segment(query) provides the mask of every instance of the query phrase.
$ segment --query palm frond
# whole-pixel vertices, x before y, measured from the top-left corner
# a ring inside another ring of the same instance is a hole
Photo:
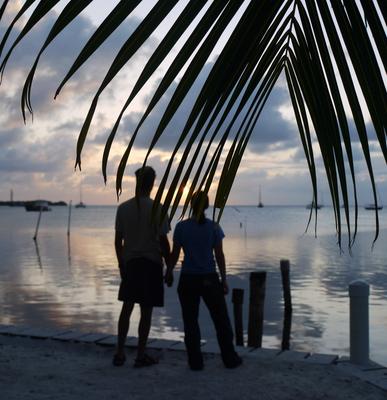
[[[18,36],[14,41],[11,46],[4,58],[0,66],[0,72],[2,77],[8,60],[13,51],[18,44],[39,21],[46,16],[46,14],[54,8],[60,0],[47,0],[43,1],[40,1],[32,13],[32,14],[21,31]],[[12,22],[4,37],[0,46],[0,54],[14,25],[27,10],[36,0],[27,0],[24,4],[22,8]]]
[[[5,45],[11,32],[13,28],[17,22],[25,13],[28,9],[35,1],[36,0],[27,0],[9,25],[0,43],[0,56],[1,56]],[[4,1],[4,2],[1,9],[1,15],[0,20],[2,18],[6,8],[8,1]],[[12,49],[10,52],[12,52],[13,48]]]
[[[93,54],[110,36],[114,32],[139,4],[142,0],[121,0],[98,27],[94,33],[83,48],[57,89],[55,94],[55,98],[58,96],[61,90],[66,83],[81,67]]]
[[[179,0],[171,0],[167,2],[158,2],[123,45],[115,58],[92,101],[90,108],[78,138],[76,154],[76,161],[75,166],[81,168],[81,154],[86,137],[98,103],[99,97],[103,91],[146,40],[165,18],[176,4]]]
[[[110,150],[121,120],[125,112],[135,97],[140,91],[160,65],[164,59],[170,52],[175,43],[175,38],[181,36],[191,23],[198,13],[204,6],[206,2],[202,0],[201,1],[191,2],[185,8],[159,45],[147,63],[124,105],[107,140],[103,155],[102,164],[102,173],[106,184],[107,178],[106,171]],[[163,80],[168,76],[169,83],[160,84],[159,88],[164,86],[164,90],[158,90],[158,96],[153,99],[142,119],[145,120],[146,116],[150,113],[153,107],[152,103],[156,104],[166,89],[176,76],[180,68],[175,68],[176,73],[167,73]],[[191,51],[185,51],[186,56],[185,59],[186,61]],[[201,35],[194,35],[196,42]],[[212,6],[219,6],[219,2],[214,2]],[[133,136],[134,142],[139,126]],[[193,50],[196,46],[192,46]],[[184,65],[183,61],[180,65]]]
[[[2,5],[0,9],[0,21],[4,13],[8,3],[8,0],[4,0]],[[1,56],[1,52],[0,54]]]
[[[173,54],[173,58],[130,137],[117,169],[116,182],[117,195],[121,194],[124,172],[142,127],[173,83],[179,79],[169,102],[160,119],[144,158],[144,166],[199,78],[207,74],[189,113],[185,117],[184,126],[173,148],[156,196],[156,203],[164,202],[162,214],[173,216],[182,200],[183,190],[189,183],[189,192],[182,209],[184,215],[194,190],[202,189],[208,192],[217,180],[215,203],[220,218],[247,146],[266,103],[280,76],[285,78],[311,180],[315,205],[318,192],[317,174],[313,144],[317,141],[321,154],[333,205],[338,241],[341,247],[342,221],[345,217],[350,247],[356,237],[358,217],[357,181],[353,151],[354,142],[349,127],[353,120],[367,167],[375,204],[378,200],[366,121],[370,118],[381,153],[387,162],[386,128],[387,124],[387,97],[384,78],[387,62],[387,42],[385,33],[386,13],[385,1],[351,0],[310,1],[282,0],[200,0],[187,2],[150,57],[117,116],[113,127],[107,138],[102,160],[102,173],[105,181],[110,152],[122,119],[136,97],[164,62]],[[120,71],[181,1],[171,0],[156,3],[118,51],[93,98],[78,138],[75,166],[81,168],[81,154],[101,95]],[[138,0],[121,0],[99,25],[79,54],[59,85],[55,97],[64,86],[142,1]],[[33,12],[28,12],[35,0],[27,0],[9,24],[0,45],[0,56],[8,43],[8,50],[1,60],[0,71],[2,76],[8,60],[15,48],[48,13],[53,10],[59,0],[39,0]],[[26,108],[32,113],[31,88],[41,55],[49,45],[54,45],[57,37],[93,0],[71,0],[57,17],[27,76],[22,95],[22,110],[24,118]],[[14,41],[7,43],[16,23],[28,13],[29,17]],[[180,48],[175,48],[182,35],[192,26],[192,31]],[[215,61],[209,64],[214,47],[224,42]],[[378,210],[375,214],[375,241],[379,230]],[[351,200],[355,206],[354,222],[349,211]],[[8,0],[0,7],[0,20],[6,10]],[[223,35],[234,24],[228,38]],[[344,217],[340,209],[340,202],[344,202]],[[351,185],[353,189],[353,200],[349,196]],[[212,68],[205,73],[207,64]]]
[[[384,69],[387,70],[387,40],[385,31],[381,22],[374,4],[372,1],[361,0],[361,2],[365,15],[368,26],[369,25],[373,35],[376,45],[381,56],[381,60],[384,66]],[[384,1],[384,9],[386,8],[386,4]]]
[[[24,84],[22,95],[22,112],[24,120],[26,120],[25,110],[26,106],[30,113],[33,114],[31,99],[31,89],[34,76],[40,57],[49,45],[60,33],[64,29],[93,1],[91,0],[71,0],[66,6],[58,17],[51,30],[45,42],[40,50]]]
[[[307,112],[301,90],[297,81],[296,75],[291,64],[286,62],[285,68],[285,72],[292,104],[304,151],[307,162],[312,184],[313,192],[313,197],[315,208],[311,207],[306,229],[307,230],[311,221],[313,210],[316,214],[315,225],[315,235],[317,235],[317,203],[316,199],[317,195],[317,184],[316,167],[314,162],[314,158],[308,119]]]
[[[160,121],[146,155],[144,163],[146,163],[150,153],[164,131],[166,127],[179,107],[201,71],[213,48],[219,39],[222,33],[231,20],[235,15],[242,3],[241,0],[230,2],[227,7],[222,11],[217,21],[210,31],[203,44],[199,49],[181,79]],[[133,135],[130,143],[122,158],[117,171],[116,185],[117,193],[121,193],[121,184],[123,175],[130,153],[134,140],[139,129],[144,120],[143,117]],[[199,94],[198,99],[191,114],[189,121],[193,123],[194,118],[192,116],[196,110],[200,108],[200,102],[204,102],[204,94]],[[188,130],[185,128],[178,142],[184,141],[184,133]],[[149,108],[153,106],[152,100],[144,115],[149,114]]]

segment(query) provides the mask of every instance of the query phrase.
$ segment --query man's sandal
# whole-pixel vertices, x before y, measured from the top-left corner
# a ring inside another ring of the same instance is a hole
[[[158,359],[156,359],[146,354],[145,354],[140,358],[136,358],[134,364],[134,368],[138,368],[151,366],[157,364],[158,364]]]
[[[113,357],[113,358],[112,362],[114,366],[123,366],[126,360],[126,359],[125,355],[121,355],[115,354]]]

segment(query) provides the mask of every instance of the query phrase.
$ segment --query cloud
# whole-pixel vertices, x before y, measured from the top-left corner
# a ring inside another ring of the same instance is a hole
[[[289,95],[286,88],[279,86],[275,86],[270,95],[256,126],[255,126],[253,135],[249,143],[249,147],[251,151],[260,152],[264,152],[271,149],[281,150],[298,147],[301,145],[299,138],[298,132],[294,123],[284,118],[280,110],[282,106],[287,105],[290,101]]]
[[[56,89],[82,48],[96,28],[88,17],[80,15],[69,25],[45,51],[41,57],[35,77],[32,89],[33,106],[36,111],[44,114],[51,104]],[[130,17],[117,29],[74,76],[68,83],[63,91],[63,95],[70,97],[77,97],[81,99],[95,92],[110,66],[110,60],[114,59],[122,45],[140,21],[134,17]],[[43,43],[55,21],[56,15],[52,12],[37,25],[17,47],[9,60],[3,80],[3,85],[11,86],[20,90],[28,72],[34,61],[37,53]],[[135,57],[131,65],[133,67],[139,59],[147,55],[156,42],[152,39],[147,41]],[[15,28],[14,37],[21,31]],[[4,32],[4,25],[0,25],[0,32]]]
[[[10,186],[18,185],[20,189],[14,188],[21,194],[28,195],[27,187],[34,191],[33,186],[49,183],[52,191],[51,196],[57,198],[57,194],[68,195],[62,186],[71,191],[80,179],[74,175],[75,150],[76,140],[92,96],[110,65],[109,61],[113,59],[121,46],[140,21],[135,18],[129,18],[92,57],[81,70],[74,75],[55,102],[53,96],[58,85],[79,51],[96,28],[89,18],[81,16],[75,20],[45,52],[40,61],[32,88],[32,101],[35,114],[34,123],[28,122],[25,127],[21,118],[20,105],[21,89],[29,69],[36,55],[55,19],[55,14],[50,14],[30,32],[28,39],[21,42],[10,59],[0,89],[0,146],[0,171],[3,171],[0,187],[1,192],[7,193]],[[137,70],[139,61],[148,56],[155,43],[154,39],[150,39],[113,83],[113,89],[107,91],[108,105],[114,106],[122,91],[120,87],[127,78],[128,69],[132,73]],[[110,127],[111,121],[103,116],[110,113],[102,108],[95,116],[97,132],[105,125]],[[100,172],[100,159],[93,158],[89,166],[101,185],[102,179]],[[47,186],[39,192],[42,194],[51,190]],[[16,26],[13,38],[20,30],[20,26]],[[0,28],[0,37],[4,32],[4,23]],[[87,142],[90,148],[96,150],[92,142]],[[110,199],[114,199],[114,191],[111,191]]]
[[[22,131],[19,129],[16,128],[12,129],[5,129],[1,131],[0,138],[0,146],[1,148],[5,148],[18,143],[21,139],[23,135]]]
[[[264,152],[274,148],[280,150],[296,147],[300,145],[297,131],[293,122],[285,118],[281,112],[281,107],[287,106],[290,100],[287,91],[281,84],[274,87],[251,137],[249,144],[249,150],[256,152]],[[197,96],[213,63],[207,63],[199,77],[174,116],[164,131],[157,143],[157,148],[161,150],[170,151],[174,148],[184,128],[190,113],[194,105],[194,100]],[[177,87],[177,83],[175,80],[144,122],[139,131],[135,143],[136,147],[148,148],[164,113]],[[127,113],[122,120],[116,139],[126,146],[141,119],[143,112],[132,111]],[[102,132],[94,138],[96,143],[105,144],[108,132]],[[231,115],[235,114],[236,107],[233,108],[218,135],[222,134],[231,120]],[[235,135],[236,128],[240,125],[236,123],[230,134],[231,140]],[[157,81],[152,89],[153,93],[161,81]],[[213,130],[210,130],[209,138]]]
[[[71,156],[72,142],[72,138],[59,135],[53,135],[47,140],[42,141],[37,140],[24,146],[19,145],[14,142],[14,146],[8,146],[5,150],[0,153],[0,171],[8,172],[16,172],[33,173],[37,172],[54,174],[63,170],[63,166],[67,164]]]

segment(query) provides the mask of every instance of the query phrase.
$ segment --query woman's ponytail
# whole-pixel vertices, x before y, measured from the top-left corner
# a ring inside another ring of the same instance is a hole
[[[205,222],[205,213],[204,211],[208,208],[209,204],[209,200],[207,195],[206,193],[202,191],[198,191],[193,194],[191,201],[192,214],[199,224],[204,224]]]

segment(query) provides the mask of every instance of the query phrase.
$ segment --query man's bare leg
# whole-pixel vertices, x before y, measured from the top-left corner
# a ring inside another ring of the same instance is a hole
[[[153,307],[140,306],[141,315],[138,330],[138,341],[137,358],[140,359],[144,357],[148,336],[150,331],[152,315]]]
[[[116,355],[123,358],[125,354],[124,349],[125,344],[129,328],[130,317],[134,306],[134,303],[127,302],[123,302],[121,311],[118,322],[118,335]]]

